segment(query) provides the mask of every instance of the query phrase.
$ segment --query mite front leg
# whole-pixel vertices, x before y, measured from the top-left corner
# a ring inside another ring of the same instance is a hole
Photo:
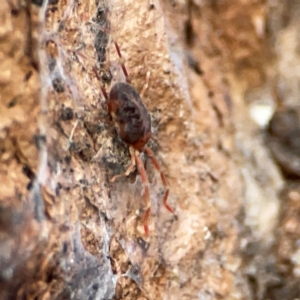
[[[126,80],[126,82],[130,84],[131,82],[131,81],[128,74],[127,70],[124,63],[123,56],[122,56],[120,48],[117,42],[115,41],[114,40],[114,44],[118,55],[121,61],[120,60],[122,70],[125,76]]]
[[[163,172],[161,171],[160,166],[152,151],[149,147],[145,147],[145,150],[147,154],[150,158],[152,162],[156,169],[160,174],[161,179],[163,184],[166,189],[163,199],[163,203],[166,208],[169,212],[173,213],[173,209],[168,205],[167,201],[169,193],[169,191],[167,181]]]
[[[148,71],[146,75],[146,80],[144,84],[141,92],[140,93],[140,98],[143,98],[145,92],[148,88],[149,84],[150,72]]]
[[[144,166],[144,165],[140,157],[140,153],[136,150],[135,151],[135,157],[137,166],[144,186],[144,190],[146,203],[146,207],[147,207],[144,217],[144,226],[145,234],[148,235],[149,233],[148,221],[150,212],[150,197],[149,184],[146,172]]]
[[[103,83],[102,82],[102,81],[98,73],[96,66],[95,66],[92,68],[93,72],[98,80],[99,81],[101,90],[106,102],[109,100],[108,94]]]
[[[131,163],[124,173],[117,175],[111,178],[110,182],[114,182],[117,178],[124,177],[129,175],[135,170],[136,164],[135,152],[134,148],[130,146],[129,149],[129,150],[131,157]]]

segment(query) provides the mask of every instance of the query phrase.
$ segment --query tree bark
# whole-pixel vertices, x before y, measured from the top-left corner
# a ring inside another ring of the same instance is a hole
[[[6,0],[0,2],[0,129],[1,162],[0,167],[1,196],[0,209],[0,299],[263,299],[272,281],[267,269],[272,262],[280,204],[278,194],[283,185],[283,179],[266,146],[262,130],[267,122],[265,117],[255,121],[263,105],[274,108],[273,89],[274,78],[288,85],[283,50],[274,47],[282,35],[295,32],[297,27],[291,18],[284,32],[281,17],[288,6],[269,6],[263,1],[138,1],[104,0],[94,1],[52,0],[28,1]],[[148,87],[142,99],[151,116],[153,138],[148,145],[154,152],[167,179],[170,189],[168,202],[174,210],[173,215],[161,204],[165,189],[158,173],[146,155],[142,155],[150,183],[151,211],[149,221],[150,235],[146,236],[142,225],[146,205],[143,193],[144,187],[137,170],[127,177],[110,182],[112,177],[123,172],[131,162],[128,147],[121,141],[109,118],[101,86],[105,85],[107,92],[114,83],[125,80],[122,64],[126,66],[132,86],[141,91],[150,72]],[[116,53],[115,42],[119,45],[122,58]],[[284,49],[290,46],[289,41],[278,45]]]

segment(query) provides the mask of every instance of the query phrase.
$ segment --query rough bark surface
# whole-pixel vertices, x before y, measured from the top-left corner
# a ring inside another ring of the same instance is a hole
[[[278,196],[285,182],[266,146],[264,128],[268,122],[259,117],[265,110],[297,104],[299,84],[299,45],[297,13],[297,1],[267,3],[263,1],[194,1],[101,0],[97,1],[53,0],[0,1],[0,192],[0,299],[267,299],[280,299],[280,293],[290,299],[299,296],[299,251],[296,242],[300,230],[293,210],[299,210],[299,187],[295,183],[284,190],[288,200],[283,207]],[[169,202],[176,212],[172,215],[161,203],[164,190],[159,174],[144,154],[143,158],[150,183],[151,204],[150,235],[146,236],[143,227],[144,199],[142,182],[138,173],[110,182],[111,177],[124,171],[130,163],[128,147],[118,137],[110,121],[101,88],[104,83],[108,87],[125,79],[121,66],[124,62],[133,86],[140,92],[145,84],[146,74],[150,72],[149,85],[142,100],[151,114],[153,138],[149,143],[167,177],[170,188]],[[123,59],[117,55],[114,41],[118,43]],[[278,161],[276,149],[270,150]]]

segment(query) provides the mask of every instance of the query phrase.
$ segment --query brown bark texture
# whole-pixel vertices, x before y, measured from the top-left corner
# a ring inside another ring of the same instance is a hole
[[[299,59],[299,19],[300,7],[297,1],[209,0],[0,0],[0,299],[168,299],[173,300],[204,299],[293,299],[300,296],[300,262],[299,235],[300,188],[296,179],[300,176]],[[145,210],[144,185],[137,171],[111,182],[112,177],[125,171],[130,163],[129,148],[119,137],[108,113],[101,86],[108,91],[117,82],[126,81],[122,66],[126,67],[132,85],[139,93],[149,80],[142,100],[151,115],[153,137],[148,143],[166,176],[170,190],[168,202],[175,212],[171,214],[162,203],[165,188],[157,171],[145,153],[141,154],[149,181],[151,208],[149,220],[149,236],[145,234],[143,220]],[[115,42],[119,46],[122,58],[117,52]]]

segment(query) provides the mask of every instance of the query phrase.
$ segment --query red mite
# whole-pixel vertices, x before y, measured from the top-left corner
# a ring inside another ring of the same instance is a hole
[[[108,109],[121,139],[129,146],[129,150],[131,157],[131,164],[124,173],[114,176],[111,180],[113,183],[118,177],[127,176],[132,173],[135,169],[137,167],[143,183],[145,192],[145,197],[147,208],[144,217],[144,229],[147,236],[149,234],[148,221],[150,210],[150,195],[148,178],[141,158],[140,153],[145,151],[152,161],[155,167],[160,174],[162,182],[166,189],[163,199],[163,203],[167,210],[173,213],[173,209],[169,206],[167,202],[169,191],[167,182],[165,176],[161,171],[160,166],[151,149],[146,146],[147,143],[151,137],[151,119],[149,114],[141,99],[148,86],[147,81],[140,94],[136,90],[130,83],[128,73],[123,62],[121,64],[123,72],[126,78],[126,82],[119,82],[113,85],[108,95],[103,85],[101,88],[103,94],[105,98]],[[122,60],[122,56],[118,44],[114,42],[118,55]]]

